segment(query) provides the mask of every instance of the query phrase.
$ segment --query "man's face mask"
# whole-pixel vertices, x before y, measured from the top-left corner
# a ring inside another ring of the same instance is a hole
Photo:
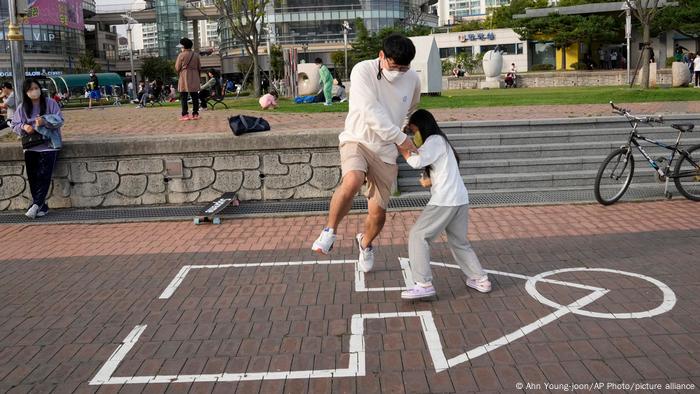
[[[398,79],[410,69],[410,66],[399,66],[391,64],[386,57],[381,57],[379,64],[379,73],[377,77],[379,79],[383,75],[389,83],[392,83]],[[384,66],[381,64],[384,63]]]
[[[399,78],[400,78],[403,73],[397,70],[391,71],[386,70],[382,70],[383,75],[389,83],[393,83],[395,81]]]

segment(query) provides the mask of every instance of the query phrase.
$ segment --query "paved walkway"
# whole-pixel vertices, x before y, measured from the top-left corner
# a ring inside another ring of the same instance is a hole
[[[228,220],[219,226],[194,226],[189,222],[53,225],[1,225],[0,233],[0,392],[217,392],[224,393],[331,392],[523,392],[561,392],[577,383],[578,392],[646,391],[677,392],[700,385],[700,206],[686,200],[619,204],[608,207],[594,205],[480,208],[471,211],[470,238],[486,269],[490,269],[495,291],[483,295],[467,289],[442,238],[437,241],[432,258],[449,266],[434,266],[438,296],[431,302],[403,302],[398,293],[411,269],[402,269],[399,258],[406,257],[406,235],[419,212],[391,212],[379,243],[376,270],[363,276],[354,269],[357,252],[351,236],[360,229],[364,216],[354,215],[343,222],[331,265],[307,250],[325,219],[319,216]],[[585,268],[537,278],[538,274],[575,267]]]
[[[236,114],[245,114],[265,117],[270,123],[273,130],[300,130],[312,128],[342,128],[346,116],[345,112],[303,114],[251,111],[237,111],[234,104],[230,109],[203,112],[200,121],[182,122],[178,120],[180,107],[173,107],[137,109],[132,105],[91,110],[81,109],[70,109],[65,111],[66,124],[63,131],[67,139],[88,135],[132,136],[158,134],[186,134],[206,132],[220,132],[229,133],[227,117]],[[431,110],[439,121],[494,120],[611,116],[610,106],[606,104],[556,105],[500,107],[482,107],[458,109],[439,109]],[[700,101],[687,102],[636,103],[627,105],[637,113],[659,113],[663,114],[700,113]]]

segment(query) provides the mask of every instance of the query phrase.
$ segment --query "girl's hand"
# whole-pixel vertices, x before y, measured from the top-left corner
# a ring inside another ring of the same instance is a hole
[[[35,121],[36,127],[38,127],[44,125],[45,123],[44,119],[41,117],[37,117]]]
[[[422,187],[426,188],[430,188],[432,185],[431,178],[429,177],[425,177],[424,173],[421,173],[421,177],[420,177],[419,181]]]
[[[27,134],[31,134],[34,133],[35,130],[34,129],[31,125],[27,124],[25,124],[22,128]]]

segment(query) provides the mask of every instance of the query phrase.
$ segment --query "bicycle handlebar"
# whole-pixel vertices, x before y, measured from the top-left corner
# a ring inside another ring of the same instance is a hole
[[[642,123],[663,123],[663,116],[648,116],[640,117],[632,115],[629,110],[616,106],[611,100],[609,103],[613,109],[613,113],[623,116],[625,116],[628,120],[637,122]]]

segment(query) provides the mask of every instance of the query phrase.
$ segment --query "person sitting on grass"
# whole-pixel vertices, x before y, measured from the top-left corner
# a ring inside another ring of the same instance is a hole
[[[260,105],[263,110],[271,109],[275,109],[278,105],[278,95],[277,91],[273,90],[271,92],[264,95],[260,97],[259,102]]]

